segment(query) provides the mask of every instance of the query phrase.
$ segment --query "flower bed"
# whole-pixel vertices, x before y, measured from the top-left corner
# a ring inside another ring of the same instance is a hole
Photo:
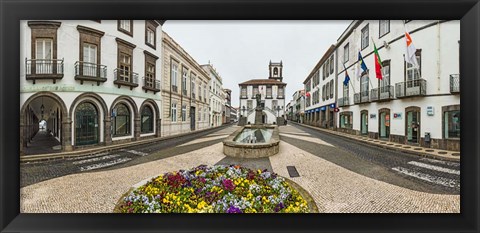
[[[267,171],[254,171],[244,167],[236,166],[226,166],[218,165],[210,167],[202,165],[190,170],[166,173],[152,179],[145,184],[137,188],[121,199],[115,211],[123,213],[305,213],[309,212],[309,207],[298,191],[291,187],[285,179]]]

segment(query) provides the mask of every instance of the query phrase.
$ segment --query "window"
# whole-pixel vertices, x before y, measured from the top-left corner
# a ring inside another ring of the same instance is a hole
[[[309,92],[311,89],[311,81],[310,80],[306,83],[305,88],[306,92]]]
[[[275,109],[278,104],[278,100],[272,100],[272,109]]]
[[[272,87],[267,87],[266,90],[266,97],[267,97],[271,98],[272,96]]]
[[[187,83],[188,69],[187,69],[184,67],[182,67],[182,93],[183,95],[187,95]]]
[[[118,75],[119,80],[127,82],[130,82],[131,80],[131,57],[129,54],[121,53],[120,52],[119,69],[119,77]]]
[[[123,32],[128,35],[133,36],[133,20],[118,20],[118,30],[122,32]]]
[[[113,136],[121,136],[130,135],[131,133],[130,124],[131,126],[130,120],[131,122],[129,108],[124,104],[119,102],[113,110],[113,127],[114,129]]]
[[[253,87],[253,94],[252,98],[255,98],[256,94],[260,93],[259,92],[259,91],[258,87]]]
[[[344,52],[343,56],[344,54],[343,58],[345,59],[343,59],[344,63],[348,62],[349,60],[349,43],[347,43],[344,47]]]
[[[97,63],[97,45],[92,44],[88,43],[83,43],[83,57],[82,71],[84,76],[91,76],[96,77],[97,75],[96,65]]]
[[[178,68],[178,64],[172,61],[171,66],[171,82],[172,90],[173,92],[177,92],[177,80]]]
[[[351,129],[352,127],[352,117],[351,112],[344,112],[340,113],[340,127],[343,128]]]
[[[206,95],[207,91],[206,93],[207,88],[206,90],[206,85],[204,85],[204,90],[203,88],[204,96],[203,94],[204,100],[206,103],[207,93]]]
[[[150,106],[145,106],[143,109],[141,116],[141,132],[144,133],[151,133],[154,131],[153,128],[153,121],[154,117],[153,116],[153,112]]]
[[[386,34],[388,34],[390,31],[390,20],[379,20],[379,38],[380,38]]]
[[[145,78],[145,85],[148,87],[155,88],[155,65],[151,63],[147,63],[146,65]]]
[[[369,90],[369,80],[368,73],[365,72],[361,77],[360,96],[361,95],[362,97],[370,95],[369,94],[368,92]]]
[[[333,74],[334,72],[334,58],[333,54],[330,58],[330,74]]]
[[[198,113],[198,121],[201,121],[202,119],[202,108],[199,108]]]
[[[204,112],[204,117],[203,118],[205,122],[207,119],[207,110],[205,107]]]
[[[88,102],[84,102],[79,104],[75,111],[75,145],[83,145],[94,144],[98,143],[99,134],[98,119],[98,112],[96,108],[92,103]]]
[[[32,48],[31,55],[32,59],[39,59],[31,61],[31,69],[27,69],[28,74],[48,74],[63,73],[62,67],[57,67],[52,60],[57,59],[57,31],[61,24],[60,22],[46,21],[29,21],[28,25],[31,29],[31,38]]]
[[[182,105],[182,121],[186,121],[186,105]]]
[[[172,122],[176,122],[177,120],[177,108],[176,103],[172,103],[171,106],[171,120]]]
[[[278,87],[278,94],[277,98],[284,98],[284,88],[282,87]]]
[[[194,98],[195,98],[195,75],[193,74],[191,74],[191,88],[190,86],[191,92],[191,97]],[[200,90],[199,92],[199,96],[201,94]]]
[[[330,98],[333,98],[334,94],[334,84],[332,79],[330,82]]]
[[[129,82],[133,82],[132,77],[133,76],[132,65],[133,50],[136,46],[128,42],[118,38],[116,38],[117,43],[118,55],[118,59],[117,63],[118,65],[117,70],[117,74],[116,79],[120,81]]]
[[[49,74],[53,73],[52,53],[53,43],[53,39],[36,39],[35,46],[36,44],[35,50],[36,52],[35,57],[36,61],[35,64],[36,74]]]
[[[325,85],[323,85],[322,88],[322,101],[325,101],[326,97]]]
[[[417,70],[411,63],[405,62],[406,66],[406,75],[407,87],[412,87],[413,84],[418,82],[409,82],[407,81],[417,80],[421,78],[421,50],[418,50],[417,48],[416,54],[417,62],[419,66]]]
[[[278,69],[276,66],[273,71],[274,73],[274,75],[278,75]]]
[[[382,93],[389,92],[390,78],[390,61],[383,61],[382,76],[382,80],[379,80],[380,84],[380,93]]]
[[[367,46],[368,48],[369,42],[369,30],[368,25],[369,27],[368,23],[361,31],[361,48],[362,50],[366,48]]]
[[[326,99],[327,101],[330,97],[330,82],[327,82],[325,88],[326,92],[325,96],[326,94]]]
[[[145,42],[146,44],[154,49],[156,49],[156,30],[159,24],[153,20],[146,20],[145,23]]]
[[[455,110],[451,111],[445,111],[444,114],[444,127],[445,133],[444,131],[445,138],[450,139],[454,138],[459,139],[460,139],[460,110]]]
[[[343,96],[344,98],[349,97],[349,85],[342,85],[343,87]]]
[[[330,72],[329,66],[330,68],[330,59],[327,59],[326,64],[325,62],[324,68],[326,71],[326,75],[325,75],[323,80],[330,75],[329,70]]]
[[[253,101],[251,100],[247,100],[247,109],[249,109],[249,110],[253,108]]]
[[[247,96],[247,88],[246,87],[242,87],[241,90],[241,96],[242,98]]]

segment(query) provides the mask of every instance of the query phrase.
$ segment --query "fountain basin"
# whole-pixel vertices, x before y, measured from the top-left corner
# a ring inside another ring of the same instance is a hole
[[[223,142],[223,151],[226,156],[238,158],[257,158],[268,157],[277,154],[279,151],[279,135],[278,126],[274,125],[247,125],[237,130],[226,138]]]

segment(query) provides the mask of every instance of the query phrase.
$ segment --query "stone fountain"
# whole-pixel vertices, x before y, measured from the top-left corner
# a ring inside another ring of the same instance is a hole
[[[268,157],[277,154],[279,151],[279,133],[277,125],[267,125],[262,122],[262,116],[263,108],[261,105],[261,95],[257,93],[256,98],[257,105],[255,109],[255,120],[253,125],[246,125],[237,130],[226,138],[223,142],[223,150],[224,154],[230,157],[241,158],[257,158]]]

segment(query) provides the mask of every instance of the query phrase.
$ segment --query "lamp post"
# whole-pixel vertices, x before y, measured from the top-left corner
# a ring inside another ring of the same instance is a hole
[[[246,115],[245,114],[245,110],[246,110],[245,106],[242,106],[242,114],[243,112],[242,116]]]

